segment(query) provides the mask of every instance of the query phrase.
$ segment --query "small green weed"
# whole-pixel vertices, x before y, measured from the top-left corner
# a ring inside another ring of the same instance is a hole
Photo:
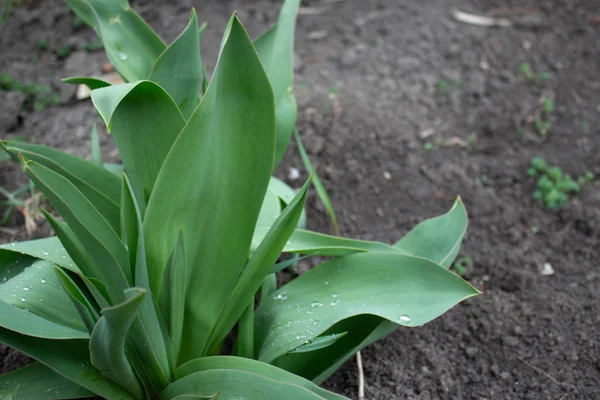
[[[23,107],[26,111],[40,111],[50,106],[54,106],[60,104],[60,95],[52,91],[52,90],[49,86],[32,83],[29,84],[20,82],[10,75],[6,73],[0,73],[0,90],[9,91],[19,91],[25,95],[25,99]]]
[[[424,143],[424,149],[427,151],[431,151],[433,148],[433,146],[431,142],[428,142]]]
[[[445,79],[440,79],[438,82],[437,87],[438,93],[443,95],[448,93],[451,89],[459,88],[462,84],[462,80],[461,79],[457,79],[453,81],[450,82]]]
[[[548,209],[558,208],[566,204],[569,200],[569,196],[578,194],[582,185],[593,182],[595,178],[594,174],[589,171],[584,175],[578,178],[576,182],[568,174],[564,174],[560,168],[555,166],[553,167],[549,166],[544,159],[537,157],[531,160],[531,166],[527,172],[528,176],[538,179],[536,189],[533,195],[534,199],[543,202]]]
[[[546,81],[551,79],[552,75],[548,72],[536,73],[531,68],[530,64],[526,63],[520,63],[519,70],[520,74],[524,76],[527,80],[536,81]]]
[[[460,258],[456,260],[452,266],[452,269],[460,276],[465,276],[468,270],[469,269],[473,266],[473,262],[471,258],[472,257],[466,256]]]

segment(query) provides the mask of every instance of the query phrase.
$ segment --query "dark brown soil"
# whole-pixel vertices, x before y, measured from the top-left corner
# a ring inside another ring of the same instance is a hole
[[[461,254],[474,260],[465,277],[484,290],[484,295],[470,300],[423,328],[403,329],[363,351],[367,399],[600,399],[600,191],[598,185],[587,186],[580,195],[560,210],[550,211],[531,199],[535,183],[525,174],[532,157],[540,156],[575,177],[589,170],[600,173],[600,3],[594,0],[517,1],[513,0],[397,1],[372,0],[305,1],[297,32],[296,86],[299,103],[299,126],[310,154],[322,176],[338,214],[344,235],[393,242],[420,220],[444,212],[457,194],[467,203],[472,222]],[[90,124],[101,123],[90,103],[74,101],[72,88],[58,84],[61,76],[95,74],[105,60],[103,53],[76,51],[63,61],[46,51],[39,54],[38,41],[46,36],[54,46],[83,43],[94,36],[88,28],[73,28],[68,10],[58,0],[42,0],[20,9],[0,27],[0,69],[28,82],[45,82],[61,89],[62,105],[35,112],[20,111],[0,92],[1,138],[18,135],[88,157]],[[235,8],[253,36],[275,21],[278,1],[185,1],[176,2],[136,1],[132,4],[170,41],[184,28],[190,7],[195,4],[200,19],[210,22],[202,43],[204,62],[213,67],[223,27]],[[544,139],[529,124],[519,131],[518,126],[536,111],[540,98],[551,96],[555,103],[551,129]],[[354,399],[357,391],[355,362],[349,362],[324,385]],[[453,9],[508,18],[514,23],[511,27],[480,27],[457,21],[452,16]],[[328,232],[326,213],[312,192],[309,202],[309,228]],[[25,238],[21,219],[15,218],[11,227],[1,232],[0,242]],[[291,167],[303,168],[293,145],[278,173],[286,178]],[[549,72],[552,79],[531,81],[518,72],[521,63],[529,63],[534,72]],[[1,184],[14,187],[20,179],[15,165],[3,166]],[[477,140],[467,147],[442,145],[455,137],[465,139],[474,131]],[[107,135],[102,136],[106,160],[117,160],[113,145]],[[543,276],[539,271],[544,263],[550,263],[556,274]],[[41,223],[37,236],[50,231]],[[1,369],[12,368],[7,357]],[[424,148],[426,141],[434,145],[430,152]]]

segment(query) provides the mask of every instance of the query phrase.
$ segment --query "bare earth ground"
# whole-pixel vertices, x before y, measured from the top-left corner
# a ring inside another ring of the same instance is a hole
[[[462,254],[474,260],[465,277],[485,292],[422,328],[401,330],[363,352],[367,399],[600,399],[600,265],[598,240],[600,233],[600,191],[598,185],[586,187],[581,195],[559,210],[548,211],[531,199],[535,182],[525,176],[531,157],[542,156],[574,177],[590,170],[600,174],[600,4],[595,0],[548,1],[484,0],[429,1],[305,0],[297,31],[296,87],[299,103],[299,126],[308,149],[332,197],[344,235],[393,242],[420,220],[447,211],[456,195],[463,197],[472,218]],[[72,15],[59,0],[41,0],[19,10],[0,27],[0,70],[28,82],[44,82],[61,89],[62,105],[35,112],[20,111],[20,100],[0,92],[0,137],[23,135],[35,142],[51,145],[88,158],[90,124],[101,122],[90,103],[74,101],[72,88],[60,84],[59,77],[96,74],[105,59],[104,53],[76,51],[63,61],[44,51],[35,63],[39,39],[49,38],[52,45],[84,43],[94,37],[91,29],[72,27]],[[133,1],[133,5],[170,41],[185,27],[192,4],[209,26],[202,42],[203,61],[213,69],[222,30],[234,9],[253,36],[275,21],[279,1]],[[544,140],[529,126],[521,133],[516,126],[534,112],[541,96],[553,97],[556,106],[551,129]],[[514,21],[511,27],[480,27],[456,21],[451,15],[454,8],[477,14],[491,13]],[[324,385],[354,399],[357,391],[355,363],[350,361]],[[309,229],[329,231],[326,214],[313,193],[309,200]],[[0,236],[2,242],[25,238],[22,218],[17,216]],[[15,165],[2,166],[1,184],[12,189],[23,179]],[[531,82],[519,74],[519,64],[527,61],[535,72],[550,72],[551,80]],[[293,146],[278,174],[286,179],[290,167],[303,168]],[[467,147],[443,145],[454,136],[466,140],[473,131],[477,140]],[[103,135],[103,152],[106,160],[118,160],[109,136]],[[5,348],[1,370],[15,368],[15,354]],[[543,276],[539,269],[549,261],[556,274]],[[43,222],[33,236],[46,236],[51,232]],[[425,141],[434,144],[431,152],[424,149]],[[439,90],[442,79],[448,86]]]

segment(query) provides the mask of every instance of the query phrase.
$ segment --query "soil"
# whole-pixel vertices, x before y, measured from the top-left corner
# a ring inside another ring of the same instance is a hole
[[[420,329],[401,329],[362,352],[367,399],[600,399],[600,187],[592,183],[560,210],[548,210],[531,198],[536,182],[526,175],[530,160],[538,155],[575,177],[590,171],[600,174],[600,3],[593,0],[487,0],[423,1],[305,0],[297,31],[296,89],[299,103],[299,127],[308,150],[331,196],[344,236],[394,242],[419,221],[444,212],[460,194],[470,212],[470,227],[460,256],[473,259],[464,276],[485,292]],[[105,59],[103,52],[75,51],[62,60],[50,51],[40,51],[39,41],[45,38],[58,50],[65,42],[77,46],[94,38],[88,27],[73,27],[73,16],[59,0],[28,1],[0,26],[0,69],[23,81],[49,84],[61,93],[61,105],[34,112],[22,110],[20,96],[0,91],[0,137],[20,136],[88,158],[90,125],[101,122],[89,101],[74,100],[74,88],[59,83],[62,76],[98,74]],[[278,1],[139,1],[132,4],[169,41],[186,25],[191,5],[196,5],[200,20],[210,22],[202,41],[202,60],[213,69],[222,30],[234,9],[253,37],[276,20]],[[351,360],[323,385],[350,398],[357,398],[356,364]],[[510,27],[482,27],[455,20],[453,10],[510,19]],[[540,98],[554,98],[550,131],[543,137],[529,121],[539,113]],[[327,217],[314,192],[309,195],[309,229],[330,231]],[[0,234],[0,242],[25,239],[24,219],[16,214]],[[289,168],[303,168],[293,144],[277,174],[297,187],[303,179],[288,180]],[[15,164],[3,164],[0,184],[12,189],[24,180]],[[110,138],[102,134],[105,161],[119,160]],[[534,73],[550,73],[550,79],[527,79],[518,69],[527,62]],[[15,354],[4,349],[3,372],[21,363]],[[44,221],[38,221],[37,237],[51,233]],[[550,263],[555,274],[542,275],[543,264]]]

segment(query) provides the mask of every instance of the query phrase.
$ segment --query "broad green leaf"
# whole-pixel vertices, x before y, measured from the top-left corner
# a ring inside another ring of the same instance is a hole
[[[69,225],[94,263],[97,275],[92,277],[98,278],[105,284],[114,303],[124,300],[123,291],[128,288],[128,276],[131,281],[131,271],[127,251],[120,239],[115,232],[101,215],[87,199],[68,180],[34,161],[24,161],[24,171],[36,184]]]
[[[97,395],[71,381],[40,363],[34,363],[25,367],[0,376],[0,398],[8,400],[51,400],[76,399],[92,397]]]
[[[278,381],[255,373],[229,369],[215,369],[195,373],[172,383],[162,392],[161,397],[167,399],[173,399],[183,394],[194,393],[201,396],[213,396],[217,391],[219,400],[238,400],[251,394],[252,398],[264,400],[279,400],[283,399],[306,400],[326,399],[300,386],[290,383]]]
[[[183,225],[190,290],[186,294],[186,324],[192,328],[184,331],[181,355],[183,361],[205,354],[211,350],[206,347],[209,335],[246,260],[253,232],[267,187],[272,166],[274,149],[274,115],[272,91],[253,46],[240,22],[233,16],[223,38],[223,46],[213,78],[200,104],[175,142],[162,167],[148,206],[144,222],[144,232],[152,292],[160,292],[165,266],[177,238],[179,227]]]
[[[15,160],[21,155],[27,159],[32,160],[38,163],[69,180],[94,206],[117,232],[119,227],[119,205],[121,184],[119,178],[105,169],[88,161],[48,147],[20,142],[3,142],[2,144]]]
[[[296,194],[296,191],[279,179],[273,176],[272,176],[270,180],[268,189],[280,198],[283,203],[287,205],[292,201]],[[306,227],[306,214],[304,210],[301,216],[298,224],[298,228],[303,229]]]
[[[467,228],[468,218],[463,202],[458,198],[449,212],[443,215],[421,222],[393,246],[412,255],[429,259],[447,268],[451,266],[460,249],[461,244]]]
[[[91,146],[92,162],[96,165],[103,168],[103,165],[101,152],[100,139],[98,133],[96,124],[93,124],[91,131]]]
[[[304,353],[311,352],[325,348],[330,346],[337,342],[341,337],[345,336],[348,332],[341,332],[343,333],[332,334],[320,336],[309,342],[304,344],[297,348],[291,351],[290,353]]]
[[[332,256],[338,257],[361,252],[384,252],[405,254],[404,252],[391,246],[378,242],[357,240],[338,237],[314,232],[300,229],[296,229],[285,245],[283,252],[298,253],[310,255]],[[252,248],[256,247],[260,244],[253,241]],[[261,232],[257,232],[254,237],[260,237]]]
[[[313,183],[319,197],[326,209],[331,221],[334,233],[336,236],[340,236],[340,233],[335,212],[326,190],[315,170],[305,149],[298,131],[297,128],[294,133],[298,148],[305,167],[309,174],[313,175]]]
[[[172,348],[172,352],[175,358],[176,365],[181,344],[181,340],[183,333],[186,288],[187,282],[187,274],[184,239],[182,230],[180,230],[177,242],[169,258],[164,277],[162,290],[160,294],[160,302],[162,315],[167,325]]]
[[[50,339],[85,339],[90,336],[86,332],[58,324],[37,315],[27,310],[16,307],[0,300],[0,326],[5,329],[24,335]]]
[[[103,42],[106,53],[111,63],[123,78],[127,81],[133,81],[147,78],[155,61],[166,47],[160,38],[130,6],[125,0],[65,0],[69,7],[86,23],[92,27]]]
[[[246,265],[230,293],[209,340],[209,348],[214,347],[219,341],[223,339],[232,328],[248,304],[253,304],[254,295],[258,292],[265,276],[269,274],[272,265],[277,261],[282,249],[295,228],[303,209],[310,180],[309,179],[275,222]]]
[[[139,307],[146,293],[139,289],[131,289],[126,292],[128,300],[113,307],[102,309],[102,316],[93,330],[90,341],[90,361],[102,374],[122,387],[127,389],[138,398],[143,398],[143,390],[133,370],[125,352],[128,333],[133,322],[137,316]]]
[[[7,244],[0,244],[0,260],[8,256],[13,252],[49,261],[54,264],[58,265],[76,273],[79,271],[62,244],[61,243],[58,237],[49,237],[51,238],[46,238],[20,242],[14,242]]]
[[[90,364],[89,355],[88,340],[51,340],[21,335],[0,327],[0,342],[18,350],[36,359],[56,372],[64,376],[70,380],[94,393],[107,399],[136,400],[133,396],[110,380],[102,376],[99,371]]]
[[[63,287],[68,294],[73,304],[77,310],[89,333],[91,334],[96,323],[100,317],[95,308],[80,288],[66,272],[59,268],[56,268],[57,275]]]
[[[374,314],[403,326],[420,326],[436,318],[461,301],[478,294],[477,290],[461,278],[429,260],[401,254],[385,253],[359,253],[333,260],[312,269],[279,289],[272,298],[261,304],[256,314],[256,348],[260,349],[258,360],[270,362],[309,341],[313,340],[339,321],[361,314]]]
[[[189,118],[198,103],[198,98],[202,80],[202,68],[200,54],[199,32],[196,12],[193,8],[189,24],[179,37],[161,54],[154,64],[148,80],[155,82],[166,90],[178,106],[185,119]]]
[[[10,310],[14,315],[19,309],[26,310],[26,314],[33,314],[56,324],[78,330],[78,338],[87,337],[86,329],[76,310],[55,273],[55,266],[48,261],[38,260],[28,257],[20,257],[11,264],[5,264],[0,261],[0,273],[4,276],[0,285],[0,300],[12,305],[18,309]],[[7,315],[0,315],[0,320],[4,320],[1,325],[11,329],[11,324],[16,323]],[[25,314],[21,319],[29,317]],[[21,328],[20,332],[24,333]]]
[[[294,63],[293,59],[294,53],[294,36],[295,26],[300,0],[286,0],[281,8],[277,24],[256,39],[255,46],[273,89],[276,107],[276,120],[277,136],[276,153],[274,167],[278,165],[286,149],[296,122],[297,108],[293,90],[294,78],[293,71]]]
[[[78,84],[76,85],[82,84],[87,86],[90,90],[94,90],[112,85],[110,83],[100,79],[91,77],[70,77],[62,79],[62,83],[63,82],[70,84]]]
[[[346,398],[320,388],[316,385],[309,381],[296,375],[290,374],[289,372],[261,362],[249,359],[227,356],[217,356],[194,359],[179,367],[177,371],[177,376],[178,380],[167,389],[164,393],[173,393],[177,390],[182,390],[183,386],[192,387],[193,381],[190,377],[197,376],[198,373],[219,370],[236,371],[256,374],[257,376],[268,378],[274,382],[274,386],[281,384],[287,384],[296,387],[300,387],[313,393],[316,399],[339,400]],[[281,397],[278,399],[298,399],[292,395],[293,391],[288,392],[279,392]],[[227,386],[223,381],[222,388],[214,388],[219,392]],[[178,384],[177,382],[185,380],[186,384]],[[256,399],[264,399],[257,394]],[[248,382],[253,388],[255,383]],[[245,394],[253,393],[248,390]],[[235,390],[240,390],[240,388],[232,388]],[[270,399],[275,397],[264,397]],[[197,381],[201,385],[201,381]],[[232,399],[231,397],[224,397]]]
[[[137,199],[141,206],[142,216],[155,183],[156,178],[167,154],[184,125],[185,121],[179,110],[167,92],[155,83],[148,81],[140,81],[132,83],[117,85],[92,91],[92,101],[112,134],[118,147],[126,171],[135,191]]]

